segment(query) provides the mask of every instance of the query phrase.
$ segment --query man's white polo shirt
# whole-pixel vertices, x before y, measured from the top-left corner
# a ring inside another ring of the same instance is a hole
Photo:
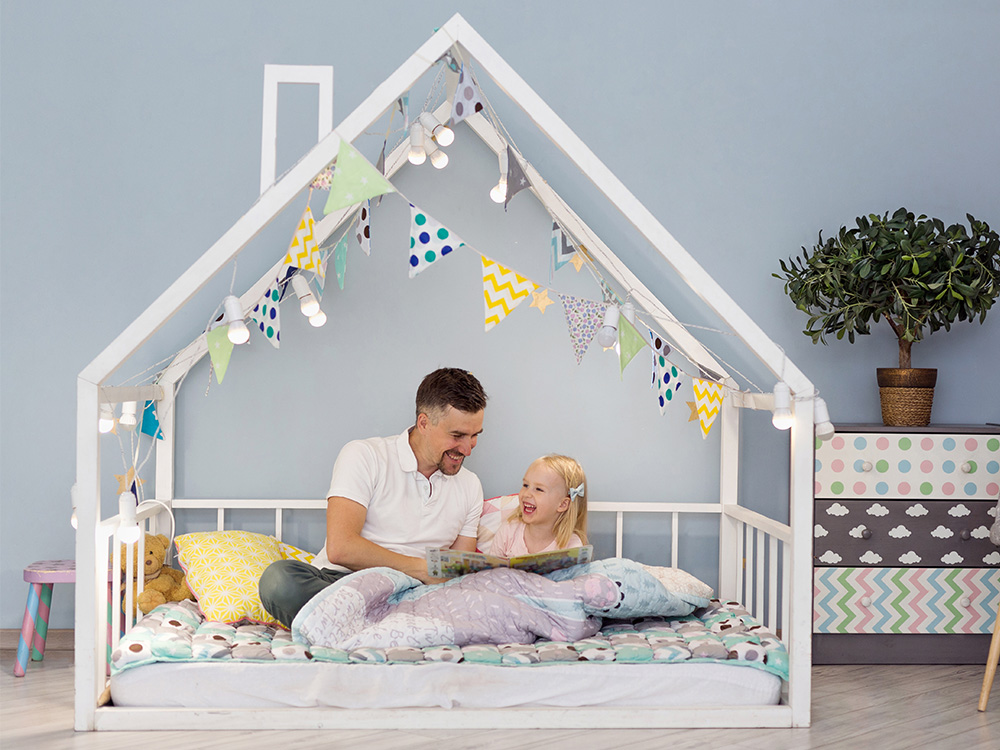
[[[327,497],[344,497],[366,507],[367,513],[361,535],[387,549],[405,555],[423,558],[427,547],[448,547],[460,536],[476,537],[483,504],[483,490],[478,477],[463,466],[456,475],[449,476],[437,471],[428,479],[417,470],[417,460],[408,442],[409,430],[388,439],[379,437],[353,441],[344,446],[336,460]],[[316,567],[342,569],[327,560],[325,544],[312,562]]]

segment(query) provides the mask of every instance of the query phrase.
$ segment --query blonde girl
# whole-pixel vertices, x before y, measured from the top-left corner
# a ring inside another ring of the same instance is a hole
[[[587,503],[586,477],[578,461],[566,456],[553,454],[536,459],[528,468],[522,481],[518,508],[496,533],[491,550],[492,555],[507,557],[581,546],[586,545]]]

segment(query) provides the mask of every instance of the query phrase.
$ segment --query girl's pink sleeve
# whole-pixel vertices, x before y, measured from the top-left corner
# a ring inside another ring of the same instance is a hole
[[[508,557],[513,537],[512,533],[515,525],[509,522],[502,522],[493,539],[489,554],[500,557]]]

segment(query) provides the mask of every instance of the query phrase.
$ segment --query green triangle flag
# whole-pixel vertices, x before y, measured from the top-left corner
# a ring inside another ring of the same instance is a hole
[[[207,332],[206,336],[209,354],[214,368],[218,383],[222,382],[229,363],[234,344],[228,339],[228,326],[218,326]]]
[[[625,368],[636,355],[641,350],[645,347],[645,342],[643,338],[632,324],[623,316],[619,319],[619,343],[620,365],[622,376]]]
[[[345,234],[335,247],[333,255],[334,257],[334,267],[339,288],[343,291],[346,271],[347,253],[347,234]]]
[[[324,215],[335,210],[359,204],[367,199],[391,192],[395,192],[395,188],[345,139],[341,139],[336,165],[331,181],[329,196],[324,209]]]

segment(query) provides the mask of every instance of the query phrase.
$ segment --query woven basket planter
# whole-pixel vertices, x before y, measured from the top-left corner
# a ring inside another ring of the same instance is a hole
[[[887,426],[927,426],[930,422],[934,389],[938,370],[931,368],[877,368],[877,380],[879,386],[883,424]]]

